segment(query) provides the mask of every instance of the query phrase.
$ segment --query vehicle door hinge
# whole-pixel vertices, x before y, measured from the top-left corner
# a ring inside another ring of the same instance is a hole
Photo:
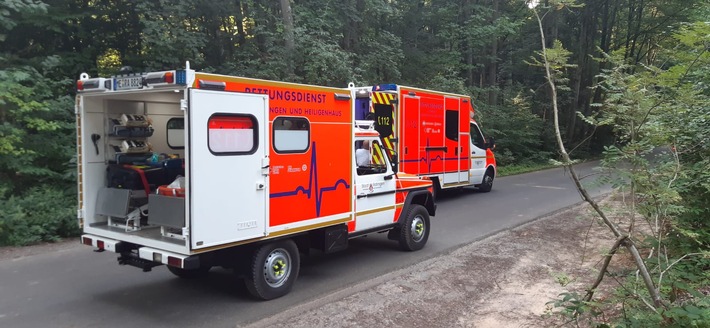
[[[184,111],[187,110],[188,105],[187,104],[187,100],[185,99],[181,99],[180,102],[180,109]]]
[[[261,165],[262,171],[262,175],[267,176],[269,175],[270,161],[268,156],[263,158],[262,157]]]

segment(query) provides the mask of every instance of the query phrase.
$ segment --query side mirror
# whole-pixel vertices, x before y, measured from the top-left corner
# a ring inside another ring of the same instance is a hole
[[[489,140],[486,145],[486,148],[493,150],[495,149],[495,138],[491,137],[489,137]]]
[[[396,154],[392,155],[392,163],[391,163],[394,174],[398,172],[398,156],[399,155]]]

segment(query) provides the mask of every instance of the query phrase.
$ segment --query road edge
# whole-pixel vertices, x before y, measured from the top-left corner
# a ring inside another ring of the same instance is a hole
[[[505,236],[515,229],[538,223],[554,217],[562,213],[587,205],[585,201],[581,201],[534,218],[528,221],[518,223],[505,227],[482,236],[471,242],[455,245],[431,256],[413,265],[405,267],[398,268],[390,272],[372,279],[325,294],[306,302],[280,312],[276,315],[241,325],[237,325],[234,327],[248,328],[272,327],[284,322],[303,313],[320,307],[326,304],[341,300],[355,294],[369,289],[392,280],[396,277],[404,275],[422,268],[424,268],[441,257],[446,256],[457,250],[467,247],[475,247],[475,245]],[[596,199],[602,199],[609,196],[611,192],[593,197]]]

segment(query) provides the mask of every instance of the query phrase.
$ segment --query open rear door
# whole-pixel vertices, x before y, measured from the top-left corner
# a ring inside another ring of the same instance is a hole
[[[208,247],[265,236],[268,216],[268,136],[266,132],[268,124],[268,99],[266,95],[247,94],[190,89],[188,110],[190,142],[189,147],[189,188],[191,228],[191,248],[196,249]]]

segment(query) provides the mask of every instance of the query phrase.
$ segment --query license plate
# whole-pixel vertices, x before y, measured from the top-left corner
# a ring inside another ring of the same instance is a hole
[[[132,76],[130,77],[119,77],[114,79],[114,90],[118,91],[121,90],[139,89],[142,88],[142,76]]]

